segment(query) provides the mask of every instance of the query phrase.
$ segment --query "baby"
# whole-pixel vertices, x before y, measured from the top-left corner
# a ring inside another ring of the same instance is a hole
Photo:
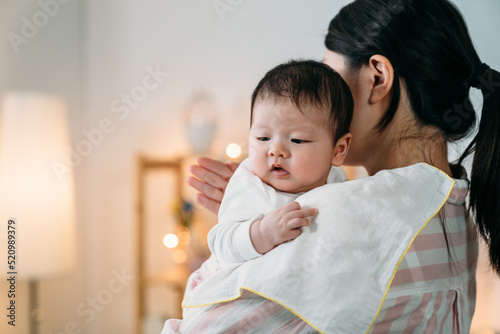
[[[251,103],[251,125],[249,139],[249,158],[242,162],[230,180],[225,192],[219,212],[219,223],[208,233],[208,243],[211,251],[221,266],[245,261],[258,257],[283,243],[294,239],[300,235],[302,226],[310,225],[309,217],[317,214],[318,210],[314,208],[301,208],[300,204],[294,201],[299,195],[329,183],[346,181],[346,175],[340,167],[346,157],[351,140],[349,126],[352,118],[353,102],[349,88],[340,75],[324,64],[314,61],[290,61],[269,71],[254,90]]]

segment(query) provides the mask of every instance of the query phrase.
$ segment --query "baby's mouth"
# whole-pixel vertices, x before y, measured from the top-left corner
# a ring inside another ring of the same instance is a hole
[[[276,176],[279,177],[283,177],[288,175],[290,173],[281,166],[277,164],[273,164],[271,169],[271,173]]]

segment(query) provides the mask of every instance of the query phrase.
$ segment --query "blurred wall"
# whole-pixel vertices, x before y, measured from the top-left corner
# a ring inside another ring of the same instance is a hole
[[[83,132],[98,129],[104,121],[111,125],[91,153],[75,165],[79,243],[78,271],[71,277],[42,283],[40,299],[46,315],[41,334],[70,332],[69,328],[81,328],[83,333],[133,333],[134,299],[133,280],[107,304],[91,312],[81,304],[88,305],[119,271],[129,277],[134,276],[135,170],[135,157],[139,152],[166,157],[188,154],[190,149],[185,136],[182,117],[185,106],[194,89],[204,87],[212,93],[218,112],[218,130],[214,150],[214,156],[220,156],[228,142],[244,142],[247,136],[249,115],[249,98],[253,88],[265,72],[273,66],[291,58],[322,58],[324,50],[323,40],[329,21],[341,7],[351,1],[320,1],[276,0],[234,1],[227,11],[217,10],[212,0],[163,1],[155,0],[83,0],[66,2],[42,29],[16,52],[8,38],[2,39],[0,92],[15,89],[41,90],[60,94],[67,100],[73,149],[86,138]],[[466,1],[455,0],[464,15],[483,61],[500,69],[500,21],[496,20],[500,12],[500,3],[495,0]],[[42,8],[37,0],[0,1],[0,24],[2,37],[12,31],[19,34],[25,17],[29,18]],[[478,333],[488,328],[493,318],[491,303],[500,298],[499,280],[493,278],[484,267],[479,270],[479,292],[478,318],[482,321],[474,324]],[[147,76],[154,79],[144,95],[138,95]],[[12,330],[0,322],[0,332],[9,334]],[[16,333],[24,333],[25,328],[20,327]],[[0,289],[0,303],[4,296]]]
[[[83,87],[81,80],[82,57],[81,22],[82,8],[79,1],[61,1],[62,4],[49,1],[24,0],[20,1],[9,0],[0,2],[0,96],[9,91],[27,91],[61,95],[66,102],[70,132],[74,140],[85,119],[85,114],[82,104]],[[76,246],[78,255],[77,269],[72,276],[46,281],[40,283],[40,297],[45,315],[45,319],[41,333],[57,333],[64,330],[64,326],[75,317],[75,307],[86,298],[85,279],[85,243],[83,237],[86,232],[85,222],[80,216],[84,211],[85,196],[83,191],[83,170],[75,169],[77,215],[79,216],[77,231],[80,243]],[[0,333],[28,333],[28,288],[26,282],[18,281],[16,298],[17,304],[17,319],[15,328],[7,325],[5,313],[8,287],[3,279],[0,285],[0,296],[1,314]],[[4,262],[6,249],[2,243],[0,256]],[[22,261],[22,248],[18,254],[18,261]],[[1,233],[5,232],[3,223]]]

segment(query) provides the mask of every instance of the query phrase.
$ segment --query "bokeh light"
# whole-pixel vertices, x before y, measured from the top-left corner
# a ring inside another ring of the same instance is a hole
[[[179,227],[177,231],[177,235],[179,240],[179,244],[185,246],[190,244],[191,240],[191,235],[189,229],[186,227],[183,226]]]
[[[178,245],[179,241],[178,237],[174,234],[170,233],[164,236],[163,241],[164,245],[169,248],[174,248]]]
[[[239,158],[242,152],[242,151],[241,147],[238,144],[232,143],[226,147],[226,153],[228,157],[234,159]]]
[[[176,263],[182,263],[186,262],[187,258],[187,255],[185,251],[180,249],[175,249],[172,255],[173,259]]]

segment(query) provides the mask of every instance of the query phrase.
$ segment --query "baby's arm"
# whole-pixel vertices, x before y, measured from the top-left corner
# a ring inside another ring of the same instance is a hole
[[[220,222],[213,227],[208,234],[208,245],[212,253],[221,265],[227,263],[239,263],[261,256],[255,249],[250,238],[250,226],[254,220],[263,217],[263,215],[259,215],[254,218],[246,221],[231,221]]]
[[[240,165],[227,186],[219,211],[219,222],[210,231],[208,235],[208,244],[212,253],[220,263],[237,263],[249,260],[260,256],[283,242],[296,238],[300,233],[299,227],[310,223],[303,218],[317,214],[317,210],[313,209],[301,210],[300,205],[296,202],[274,209],[274,202],[275,190],[265,184],[252,173],[249,167],[248,160],[244,160]]]
[[[287,241],[293,240],[301,234],[300,226],[309,226],[311,221],[306,218],[318,214],[318,210],[314,208],[308,209],[302,209],[299,203],[294,201],[287,204],[272,211],[261,219],[253,222],[250,227],[250,238],[255,249],[258,253],[262,254],[266,253],[275,247]]]

